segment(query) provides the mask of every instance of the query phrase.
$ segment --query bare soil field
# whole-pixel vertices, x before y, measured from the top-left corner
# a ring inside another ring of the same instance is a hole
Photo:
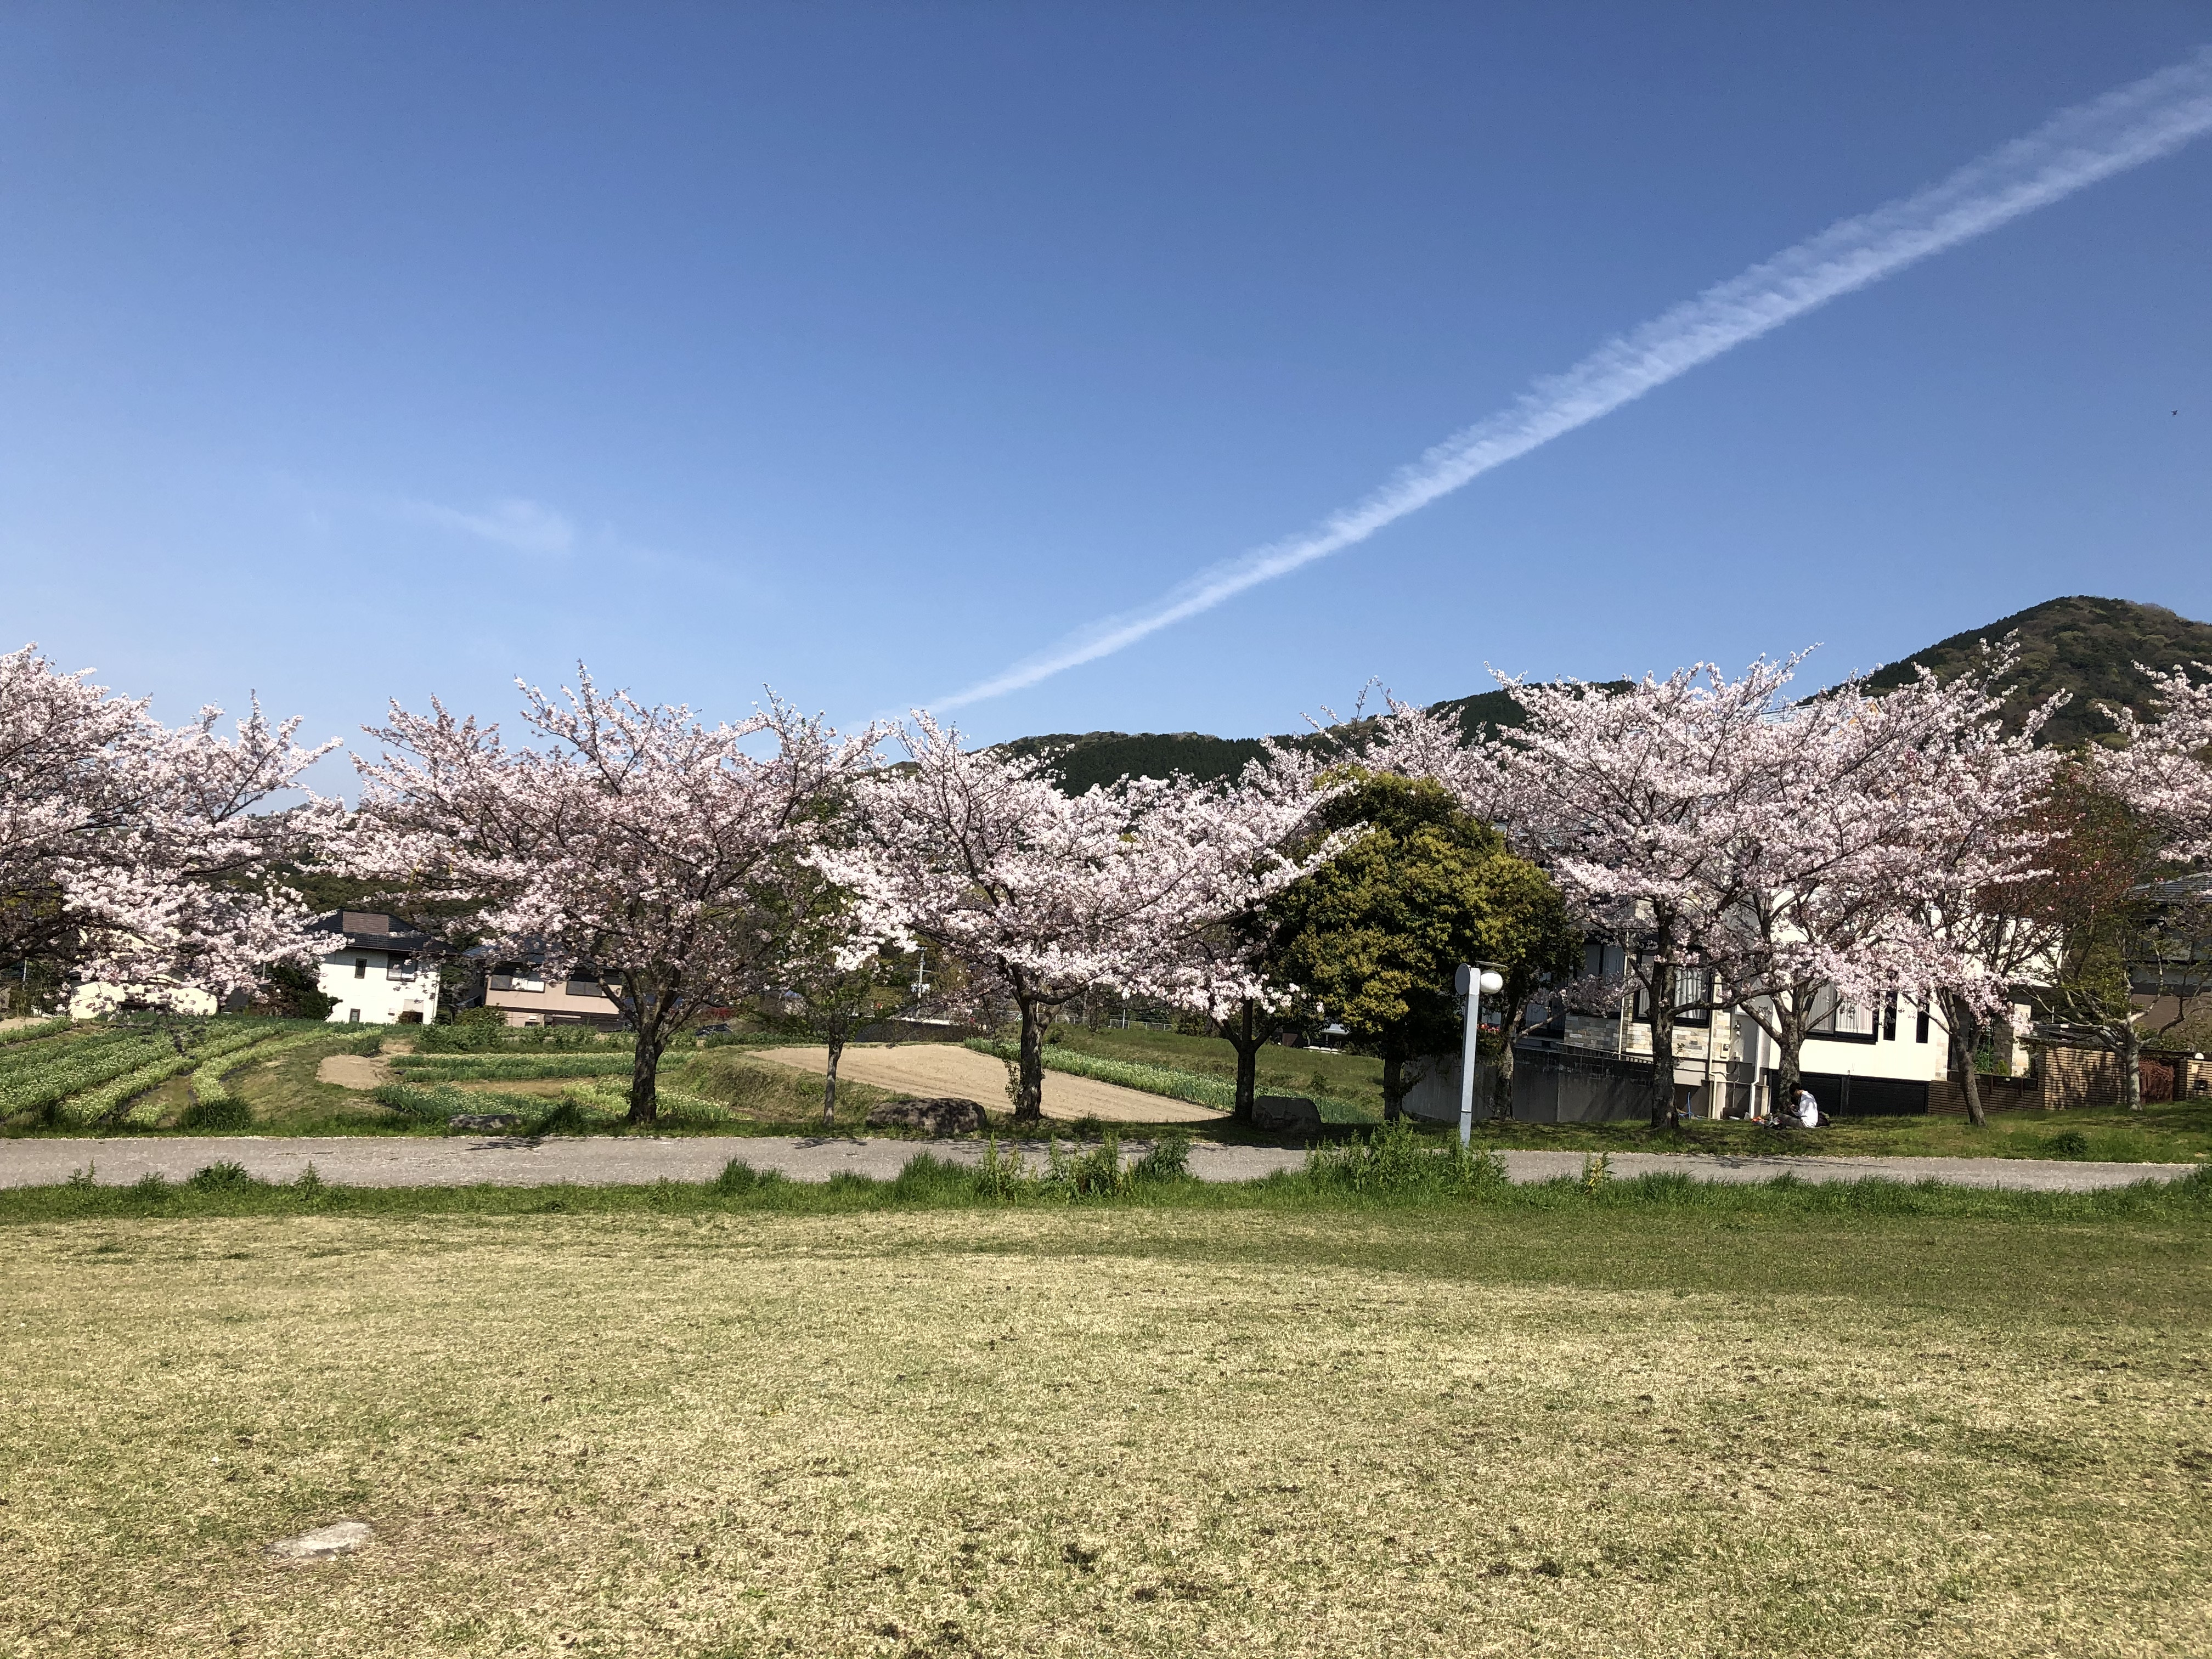
[[[973,1099],[995,1115],[1006,1111],[1006,1065],[991,1056],[955,1044],[919,1043],[885,1047],[848,1047],[841,1057],[839,1076],[917,1097],[952,1097]],[[1115,1123],[1212,1123],[1224,1121],[1225,1115],[1200,1105],[1048,1070],[1043,1084],[1043,1111],[1048,1117],[1071,1121],[1087,1117]],[[758,1057],[808,1071],[818,1078],[827,1071],[827,1048],[763,1048]]]

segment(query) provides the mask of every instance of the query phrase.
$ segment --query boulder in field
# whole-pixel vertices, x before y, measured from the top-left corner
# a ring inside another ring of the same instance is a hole
[[[1310,1098],[1297,1097],[1256,1096],[1254,1101],[1254,1128],[1264,1133],[1291,1134],[1319,1134],[1323,1125],[1316,1103]]]
[[[470,1133],[508,1132],[520,1127],[522,1122],[520,1115],[511,1114],[465,1114],[456,1115],[448,1121],[448,1127],[454,1132]]]
[[[979,1133],[988,1125],[983,1108],[976,1102],[961,1097],[901,1098],[884,1103],[868,1112],[864,1123],[869,1128],[904,1128],[940,1136]]]

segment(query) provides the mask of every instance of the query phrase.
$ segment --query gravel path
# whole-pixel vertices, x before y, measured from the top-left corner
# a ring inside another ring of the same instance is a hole
[[[290,1181],[313,1163],[321,1179],[340,1184],[377,1186],[629,1184],[709,1179],[732,1158],[801,1180],[820,1181],[843,1171],[887,1179],[919,1152],[971,1164],[983,1153],[978,1141],[783,1137],[560,1138],[537,1143],[497,1137],[404,1138],[122,1137],[0,1140],[0,1188],[55,1184],[88,1165],[100,1184],[126,1184],[152,1172],[179,1181],[218,1159],[234,1161],[264,1180]],[[1932,1158],[1727,1157],[1615,1152],[1609,1165],[1616,1178],[1668,1171],[1719,1182],[1759,1182],[1787,1174],[1805,1181],[1833,1182],[1870,1178],[2048,1191],[2088,1191],[2185,1176],[2201,1165]],[[1191,1148],[1191,1171],[1209,1182],[1250,1179],[1303,1164],[1303,1151],[1198,1143]],[[1512,1180],[1526,1183],[1582,1174],[1582,1153],[1510,1151],[1502,1154]]]

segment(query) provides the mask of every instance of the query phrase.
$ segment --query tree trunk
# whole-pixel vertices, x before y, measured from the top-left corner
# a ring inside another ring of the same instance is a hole
[[[2135,1021],[2124,1017],[2113,1026],[2120,1066],[2120,1079],[2122,1103],[2130,1112],[2140,1112],[2142,1109],[2141,1079],[2141,1058],[2142,1048],[2140,1032]]]
[[[1770,1098],[1770,1115],[1778,1111],[1796,1115],[1796,1098],[1802,1085],[1802,1050],[1805,1034],[1803,1019],[1796,1009],[1783,1009],[1778,1001],[1776,1040],[1778,1054],[1774,1093]]]
[[[823,1112],[823,1127],[825,1132],[834,1127],[838,1067],[846,1036],[841,1024],[829,1037],[827,1046],[828,1059],[825,1077]]]
[[[1249,1125],[1253,1121],[1256,1091],[1256,1054],[1266,1038],[1258,1027],[1254,1003],[1249,999],[1243,1003],[1237,1020],[1218,1026],[1223,1036],[1231,1042],[1237,1054],[1236,1088],[1232,1121]]]
[[[1038,1001],[1027,994],[1017,993],[1021,1018],[1017,1079],[1013,1118],[1018,1122],[1041,1121],[1043,1068],[1042,1055],[1042,1031],[1040,1013],[1044,1011]]]
[[[1407,1091],[1403,1073],[1403,1058],[1395,1051],[1386,1051],[1383,1056],[1382,1083],[1385,1122],[1396,1121],[1403,1116],[1402,1102]]]
[[[1653,1077],[1651,1087],[1650,1121],[1651,1127],[1661,1127],[1674,1120],[1675,1073],[1674,1050],[1674,1009],[1673,998],[1675,991],[1671,930],[1662,924],[1658,935],[1656,957],[1650,971]]]
[[[1962,999],[1947,992],[1941,1000],[1950,1030],[1953,1055],[1959,1070],[1960,1079],[1970,1121],[1977,1127],[1986,1127],[1985,1109],[1981,1096],[1977,1060],[1981,1023],[1978,1014]]]
[[[671,1034],[674,1016],[674,1000],[664,990],[646,994],[634,994],[630,998],[636,1035],[627,1122],[632,1127],[652,1127],[658,1119],[657,1073],[662,1054]]]
[[[1487,1104],[1489,1115],[1495,1120],[1511,1117],[1511,1092],[1516,1067],[1515,1040],[1519,1032],[1530,992],[1528,988],[1510,980],[1503,995],[1500,1048],[1493,1061],[1491,1077],[1491,1097]]]

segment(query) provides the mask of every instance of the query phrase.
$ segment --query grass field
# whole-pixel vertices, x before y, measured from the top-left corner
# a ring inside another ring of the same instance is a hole
[[[495,1213],[467,1193],[382,1195],[388,1213],[222,1214],[270,1194],[179,1195],[202,1212],[35,1219],[61,1203],[126,1204],[125,1194],[21,1194],[0,1206],[11,1270],[0,1286],[10,1388],[0,1398],[0,1652],[27,1655],[2195,1655],[2212,1650],[2212,1313],[2201,1290],[2212,1254],[2202,1198],[2045,1201],[1909,1189],[1872,1207],[1796,1189],[1580,1202],[1569,1187],[1492,1204],[1332,1203],[1281,1182],[1269,1190],[1104,1206],[897,1205],[884,1188],[811,1189],[795,1211],[755,1190],[570,1194],[560,1212]],[[317,1565],[271,1562],[268,1540],[343,1516],[379,1529],[363,1555]],[[562,1194],[495,1195],[544,1210]]]

